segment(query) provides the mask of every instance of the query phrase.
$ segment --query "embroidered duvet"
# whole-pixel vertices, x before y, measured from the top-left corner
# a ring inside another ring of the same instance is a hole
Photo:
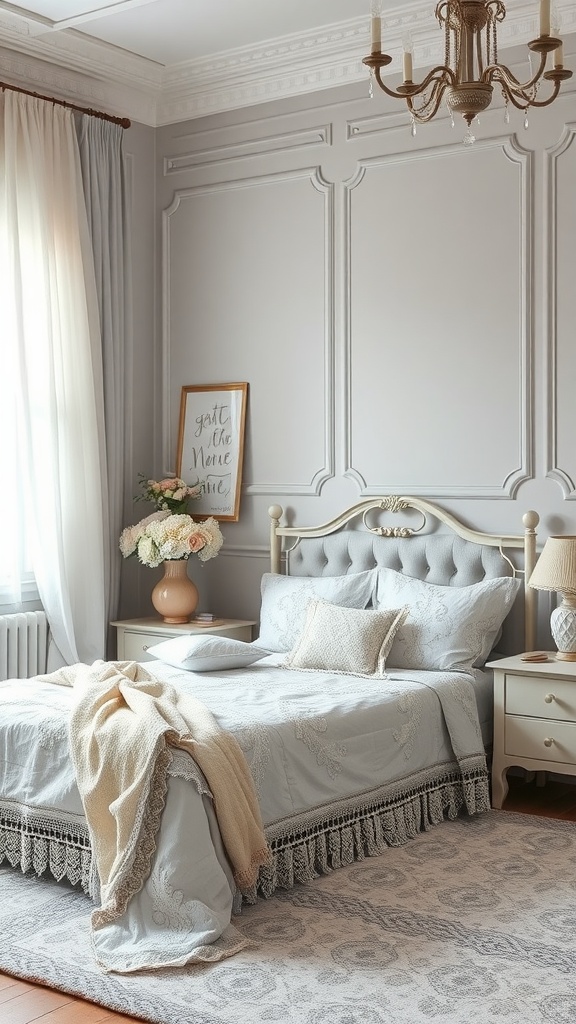
[[[490,674],[393,671],[385,680],[282,668],[283,657],[275,654],[248,668],[219,673],[187,673],[158,661],[149,667],[157,679],[207,706],[219,726],[234,736],[250,769],[272,861],[262,866],[255,884],[244,888],[243,898],[252,900],[359,858],[408,841],[421,830],[464,811],[475,814],[489,809],[488,777],[481,724],[490,698]],[[127,971],[222,958],[242,947],[241,920],[232,923],[239,896],[221,837],[211,789],[189,752],[174,750],[169,759],[165,802],[149,875],[120,917],[93,933],[94,954],[106,970]],[[70,756],[69,733],[73,690],[35,679],[0,682],[0,862],[79,883],[98,899],[99,883],[85,815]]]

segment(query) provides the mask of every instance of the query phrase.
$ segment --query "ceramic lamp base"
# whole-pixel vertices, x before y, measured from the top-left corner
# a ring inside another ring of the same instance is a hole
[[[570,595],[564,595],[562,602],[552,613],[550,621],[551,633],[558,649],[556,656],[557,660],[570,661],[576,661],[576,599]]]

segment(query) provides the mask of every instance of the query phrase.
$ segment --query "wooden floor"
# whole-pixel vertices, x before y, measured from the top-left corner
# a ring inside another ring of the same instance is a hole
[[[48,988],[22,981],[0,973],[0,1021],[4,1024],[30,1024],[41,1020],[41,1024],[134,1024],[135,1018],[122,1015]],[[576,785],[558,782],[547,782],[545,786],[538,786],[536,780],[528,783],[518,778],[510,778],[510,790],[504,809],[519,812],[572,821],[576,821]]]
[[[508,776],[509,793],[504,805],[504,809],[518,812],[571,821],[576,821],[576,784],[568,782],[547,781],[545,785],[538,785],[537,779],[526,783],[522,777]]]

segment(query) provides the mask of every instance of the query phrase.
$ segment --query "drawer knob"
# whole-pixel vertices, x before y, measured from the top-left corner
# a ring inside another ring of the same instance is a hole
[[[549,737],[548,737],[544,739],[544,746],[549,747],[551,747],[553,743],[553,739]]]
[[[549,704],[556,700],[554,693],[549,693],[545,695],[544,699],[545,703]]]
[[[144,652],[148,651],[149,647],[148,645],[144,644],[142,645],[142,649]]]

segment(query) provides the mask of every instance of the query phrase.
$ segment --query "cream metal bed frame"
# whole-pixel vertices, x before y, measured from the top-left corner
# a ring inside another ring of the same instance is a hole
[[[425,529],[429,515],[442,523],[462,539],[472,544],[496,548],[512,569],[514,575],[524,575],[524,642],[526,651],[534,650],[536,643],[537,613],[537,592],[529,587],[528,583],[536,561],[536,543],[539,514],[533,510],[527,511],[522,518],[525,532],[521,535],[495,535],[474,530],[437,505],[417,497],[389,495],[364,500],[350,507],[335,518],[315,527],[296,527],[280,525],[284,510],[280,505],[271,505],[268,511],[270,518],[270,556],[271,572],[282,573],[286,554],[295,550],[302,540],[309,538],[323,538],[342,530],[355,520],[360,520],[367,534],[408,540]],[[416,528],[411,526],[369,525],[368,517],[377,513],[402,513],[412,509],[420,513],[422,521]],[[523,568],[517,568],[506,554],[504,549],[521,549],[523,553]],[[293,540],[292,546],[286,546],[289,540]]]

